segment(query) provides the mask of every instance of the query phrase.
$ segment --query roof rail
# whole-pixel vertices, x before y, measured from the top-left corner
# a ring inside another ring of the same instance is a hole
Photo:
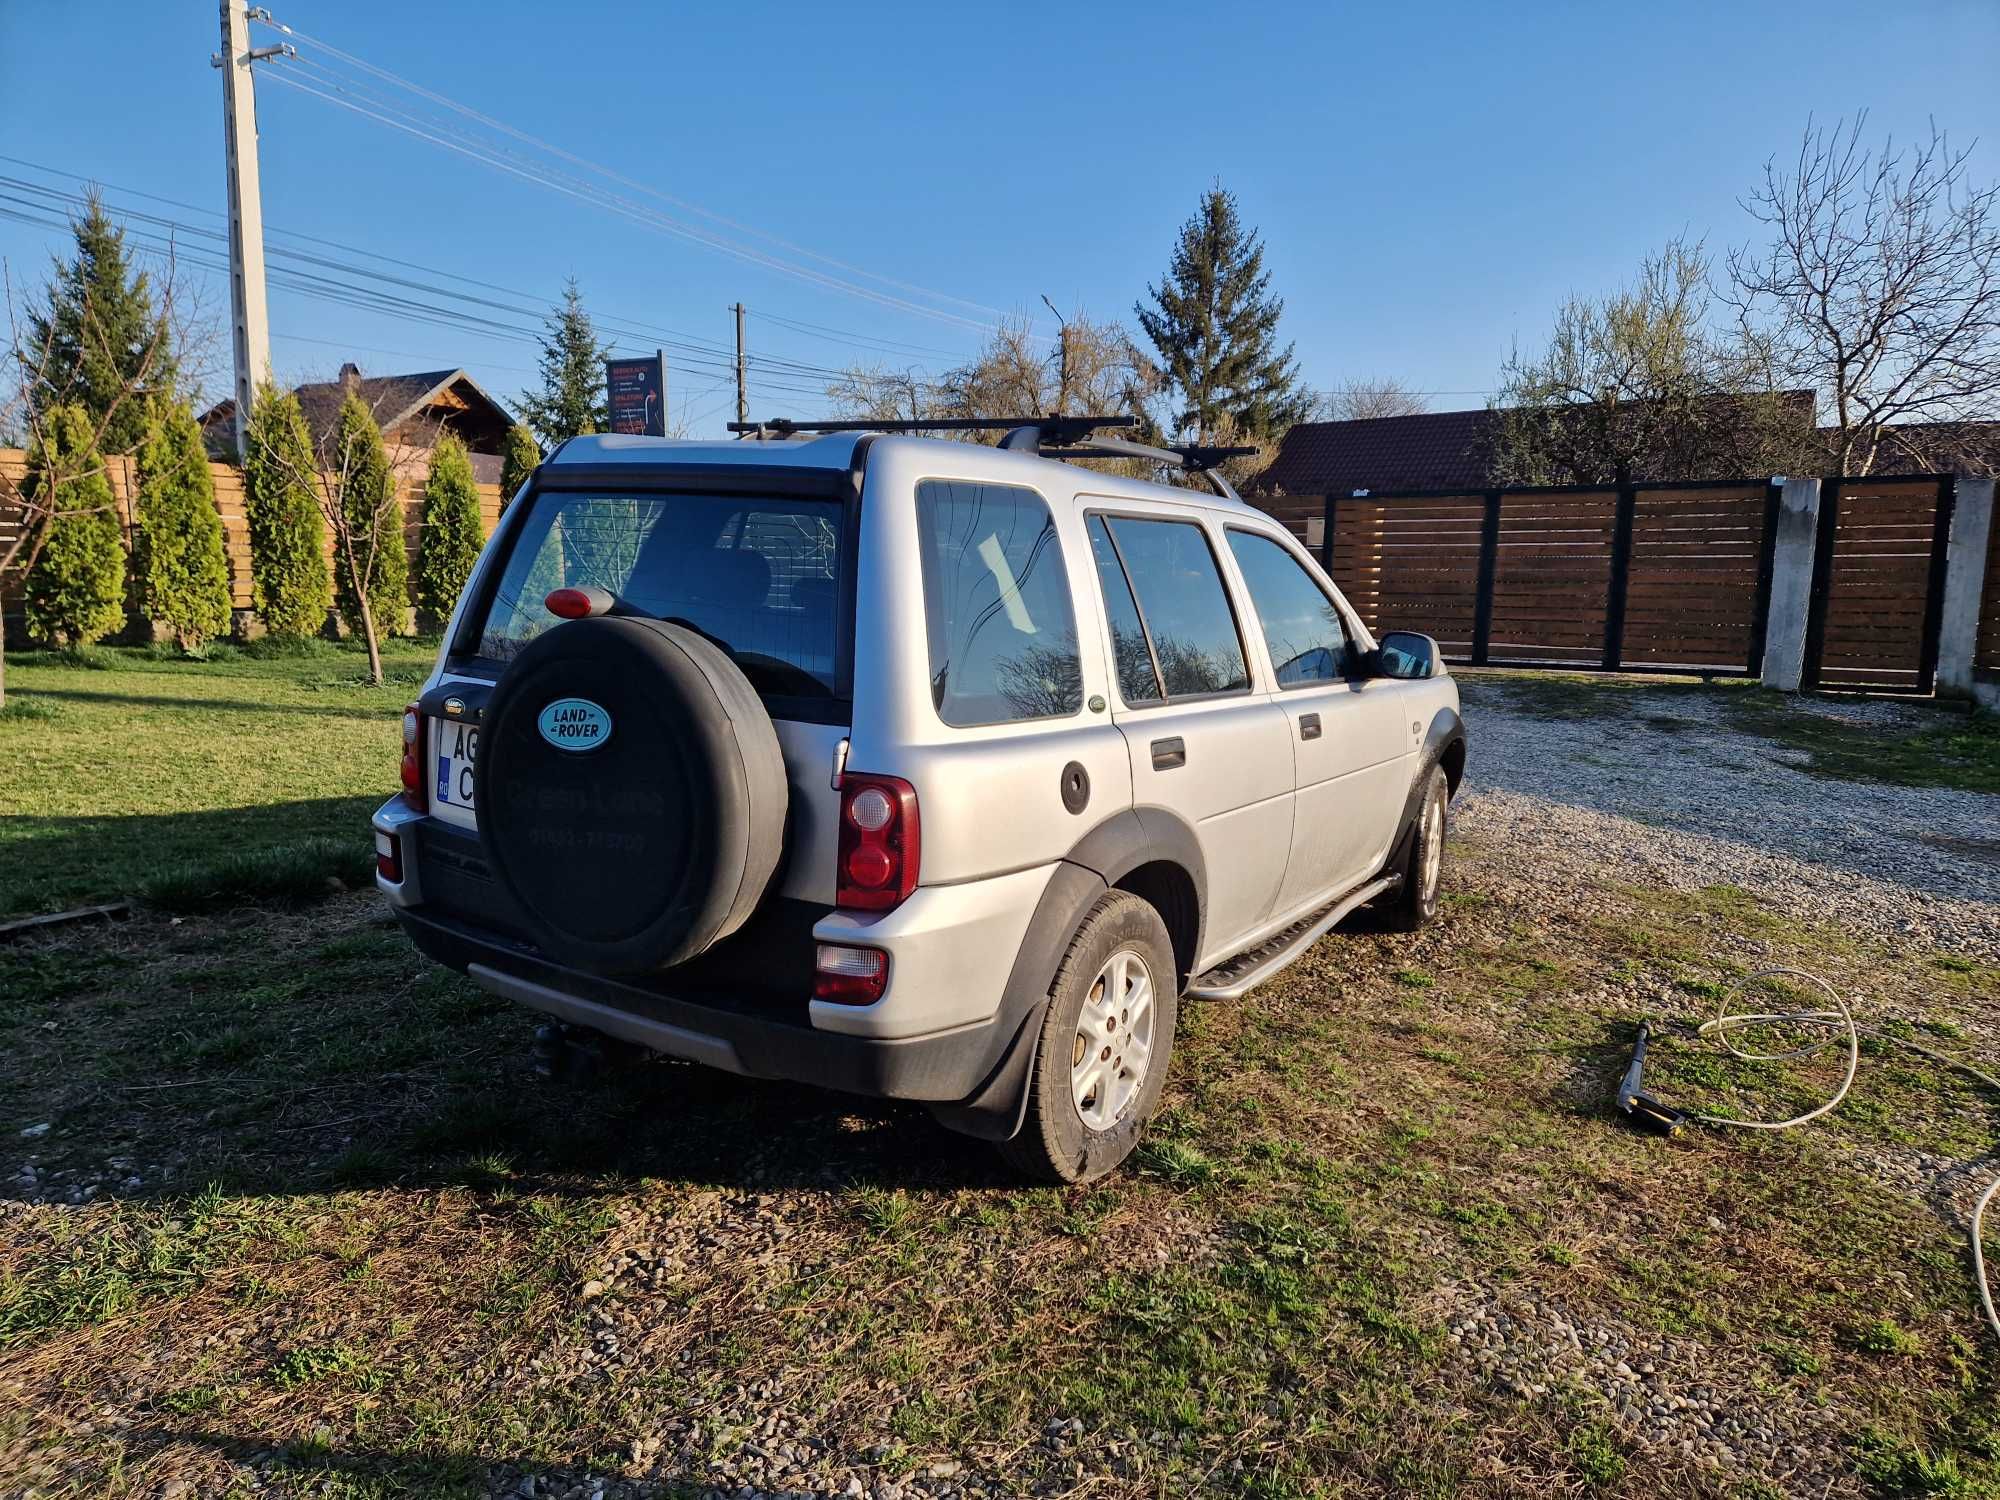
[[[1201,474],[1222,497],[1241,504],[1241,498],[1219,470],[1220,463],[1230,458],[1256,455],[1261,450],[1248,446],[1180,445],[1154,446],[1114,437],[1089,439],[1082,443],[1058,449],[1040,449],[1041,456],[1058,459],[1083,458],[1129,458],[1153,461],[1189,474]]]
[[[1240,503],[1240,497],[1218,470],[1221,463],[1233,457],[1254,456],[1260,450],[1249,446],[1183,445],[1154,446],[1115,436],[1095,436],[1101,429],[1137,427],[1136,417],[1046,415],[1025,417],[947,417],[918,419],[799,422],[784,418],[726,424],[730,432],[762,439],[809,433],[860,431],[888,433],[919,433],[944,431],[1005,432],[998,447],[1054,459],[1121,458],[1152,461],[1188,474],[1203,474],[1222,497]]]
[[[916,433],[940,431],[1005,432],[1000,447],[1035,451],[1045,444],[1070,444],[1081,442],[1099,429],[1136,427],[1136,417],[1047,415],[1004,417],[946,417],[882,421],[863,419],[803,423],[786,418],[727,423],[728,432],[762,438],[795,434],[864,431],[887,433]]]

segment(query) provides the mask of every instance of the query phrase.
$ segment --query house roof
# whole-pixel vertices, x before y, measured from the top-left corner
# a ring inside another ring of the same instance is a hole
[[[1872,472],[1884,476],[1938,472],[1981,477],[2000,475],[2000,422],[1963,421],[1900,424],[1887,429],[1878,448]],[[1820,437],[1831,453],[1837,446],[1837,430],[1822,427]]]
[[[302,384],[293,389],[315,441],[322,441],[334,428],[342,402],[350,389],[358,393],[386,434],[422,413],[448,391],[456,390],[461,400],[474,409],[484,406],[490,419],[503,426],[512,424],[512,415],[462,368],[366,377],[350,362],[335,380]],[[205,429],[234,422],[234,399],[227,399],[210,408],[199,420]]]
[[[1481,488],[1488,484],[1497,412],[1481,409],[1338,421],[1296,423],[1285,433],[1273,462],[1253,481],[1256,492],[1268,494],[1348,494],[1357,489],[1379,490]]]
[[[487,406],[503,425],[513,421],[506,409],[478,385],[462,368],[370,377],[361,375],[356,365],[344,365],[340,378],[333,381],[302,384],[294,389],[311,431],[319,438],[333,429],[341,405],[350,389],[367,405],[384,431],[388,433],[422,412],[449,388],[462,387],[470,398]]]

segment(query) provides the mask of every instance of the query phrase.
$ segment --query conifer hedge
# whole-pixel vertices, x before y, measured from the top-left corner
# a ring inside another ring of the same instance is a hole
[[[314,461],[309,433],[297,398],[268,384],[261,389],[249,424],[245,470],[246,513],[249,531],[254,605],[269,632],[280,637],[307,637],[321,632],[333,597],[324,546],[324,525],[314,487]]]
[[[169,630],[183,651],[193,652],[229,628],[231,596],[223,529],[216,503],[213,479],[193,410],[179,402],[155,401],[138,451],[136,472],[134,573],[141,610]]]
[[[30,452],[25,480],[30,507],[45,516],[38,555],[25,581],[23,605],[29,635],[62,646],[84,645],[120,629],[125,624],[126,553],[121,524],[90,416],[83,408],[72,403],[44,413],[42,439]]]
[[[440,624],[448,618],[464,587],[484,540],[478,489],[467,450],[457,436],[445,432],[431,452],[426,481],[423,514],[424,527],[416,590],[419,610]]]

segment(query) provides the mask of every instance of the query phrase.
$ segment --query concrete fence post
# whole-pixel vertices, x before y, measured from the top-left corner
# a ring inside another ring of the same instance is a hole
[[[1995,480],[1958,478],[1948,546],[1944,582],[1935,691],[1939,697],[1968,698],[1974,696],[1974,665],[1993,516]]]
[[[1761,681],[1764,686],[1785,692],[1798,692],[1802,681],[1819,521],[1820,483],[1819,478],[1787,478],[1781,488],[1772,558],[1772,573]]]

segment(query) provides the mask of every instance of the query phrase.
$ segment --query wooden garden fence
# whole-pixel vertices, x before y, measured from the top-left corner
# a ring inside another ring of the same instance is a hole
[[[1310,545],[1371,630],[1403,628],[1429,633],[1457,663],[1760,675],[1771,598],[1780,480],[1753,480],[1598,487],[1529,487],[1260,499]],[[1928,694],[1938,667],[1940,605],[1955,486],[1949,475],[1823,481],[1807,630],[1804,686]],[[1980,666],[2000,669],[2000,560],[1986,569]]]
[[[211,461],[210,468],[223,527],[233,609],[248,612],[252,603],[248,531],[244,508],[243,472],[229,463]],[[113,456],[105,463],[129,549],[135,531],[133,462],[129,457]],[[421,548],[423,485],[418,482],[401,484],[399,496],[403,509],[405,538],[413,566]],[[0,483],[19,483],[25,473],[26,455],[20,449],[0,449]],[[497,483],[478,484],[483,524],[489,533],[500,513],[500,489]],[[4,553],[23,522],[19,508],[0,503],[0,553]],[[0,578],[0,608],[17,609],[21,579],[16,568]],[[323,541],[328,559],[332,557],[331,535]]]

